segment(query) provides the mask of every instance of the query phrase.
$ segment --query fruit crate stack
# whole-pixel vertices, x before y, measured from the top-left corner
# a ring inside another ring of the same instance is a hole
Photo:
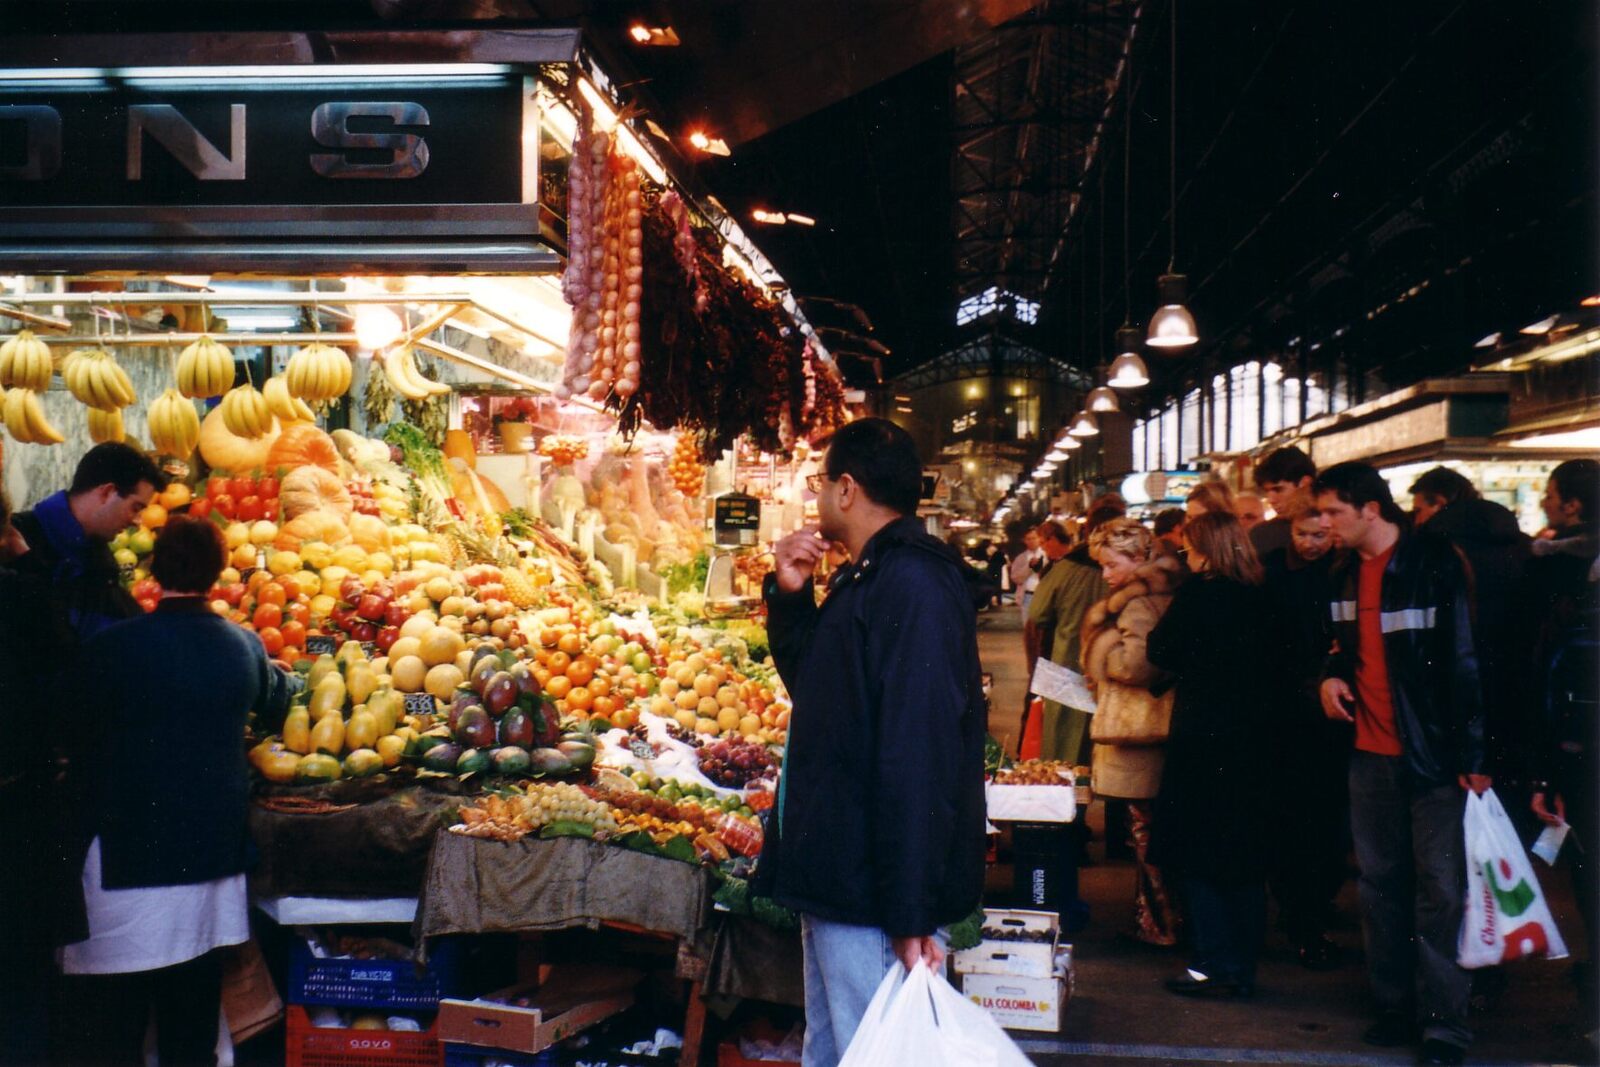
[[[286,1063],[291,1067],[332,1067],[349,1063],[374,1067],[440,1067],[444,1056],[433,1017],[442,996],[456,991],[461,961],[458,943],[447,940],[438,942],[426,968],[419,968],[411,959],[318,956],[305,939],[294,939],[289,952]],[[310,1009],[336,1009],[344,1016],[355,1016],[358,1024],[347,1027],[316,1027]],[[370,1027],[394,1014],[428,1020],[421,1032]]]
[[[1071,944],[1060,944],[1059,916],[1054,912],[988,909],[984,913],[983,939],[977,946],[954,953],[952,963],[966,997],[987,1010],[1004,1028],[1059,1033],[1074,981]]]

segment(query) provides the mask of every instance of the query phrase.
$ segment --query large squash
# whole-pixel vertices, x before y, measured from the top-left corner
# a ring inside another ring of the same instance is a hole
[[[266,456],[266,467],[270,470],[291,470],[308,465],[319,467],[335,475],[339,473],[339,456],[332,438],[314,425],[307,423],[295,423],[284,429]]]
[[[243,474],[267,468],[269,453],[281,434],[278,423],[275,418],[268,433],[259,439],[247,439],[231,433],[225,425],[220,406],[208,413],[202,423],[199,440],[199,450],[202,458],[208,466],[214,469]]]
[[[387,552],[391,547],[391,538],[388,527],[380,517],[355,513],[348,520],[349,533],[354,543],[369,553],[382,551]]]
[[[281,481],[279,500],[284,520],[291,520],[306,512],[321,509],[335,513],[344,520],[348,520],[353,512],[353,501],[347,489],[338,476],[318,466],[305,465],[297,467],[284,475]]]
[[[286,551],[298,551],[305,542],[322,542],[334,548],[350,542],[350,530],[338,515],[325,510],[312,510],[299,515],[285,524],[274,543],[274,547]]]

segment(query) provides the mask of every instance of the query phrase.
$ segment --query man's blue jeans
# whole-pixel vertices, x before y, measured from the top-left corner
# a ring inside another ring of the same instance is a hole
[[[876,990],[895,962],[891,939],[881,929],[829,921],[802,914],[806,1025],[801,1067],[835,1067],[845,1053]],[[943,930],[937,932],[942,944],[945,939]]]

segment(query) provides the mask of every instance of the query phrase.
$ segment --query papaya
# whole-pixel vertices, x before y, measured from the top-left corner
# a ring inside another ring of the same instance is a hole
[[[296,768],[295,781],[305,783],[312,783],[338,780],[342,775],[342,768],[339,761],[331,756],[319,753],[313,753],[299,757]]]
[[[379,737],[378,723],[372,713],[364,707],[353,712],[345,728],[344,741],[350,750],[372,749]]]
[[[310,735],[311,746],[315,751],[332,756],[339,756],[343,750],[346,730],[345,723],[341,715],[336,712],[324,716],[312,727]]]
[[[381,771],[385,767],[379,752],[367,747],[353,749],[345,758],[343,765],[343,776],[357,778],[371,776]]]
[[[380,737],[394,733],[400,721],[404,708],[404,698],[392,689],[385,687],[374,691],[366,700],[367,709],[372,713],[378,725],[378,733]]]
[[[286,718],[283,729],[283,742],[285,747],[293,753],[304,754],[311,752],[311,726],[309,712],[305,706],[297,705],[291,709]]]
[[[378,675],[363,661],[351,667],[347,674],[347,688],[351,704],[365,704],[373,692],[377,690],[379,684]]]
[[[317,722],[329,715],[340,717],[346,701],[347,691],[343,677],[334,672],[326,676],[315,686],[308,705],[311,718]]]
[[[307,688],[313,690],[331,673],[336,674],[338,670],[338,665],[332,654],[323,654],[318,657],[311,667],[307,680]]]
[[[407,739],[399,734],[389,734],[378,739],[376,749],[385,768],[392,768],[398,766],[405,752],[407,745]]]
[[[291,782],[296,779],[301,756],[281,746],[275,745],[261,757],[258,769],[263,778],[271,782],[282,784]]]
[[[339,648],[335,654],[335,659],[337,663],[347,674],[355,664],[366,662],[365,651],[359,642],[352,640],[346,640]]]

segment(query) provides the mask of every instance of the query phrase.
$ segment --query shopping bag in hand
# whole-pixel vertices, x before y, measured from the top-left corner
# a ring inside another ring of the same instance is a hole
[[[1467,886],[1463,922],[1458,944],[1458,963],[1465,968],[1488,967],[1518,959],[1541,956],[1551,959],[1565,958],[1567,952],[1522,843],[1494,791],[1467,795],[1463,825],[1467,868]]]
[[[908,973],[897,961],[880,984],[842,1060],[839,1067],[1028,1067],[1030,1062],[986,1011],[962,997],[944,978],[920,962]]]

